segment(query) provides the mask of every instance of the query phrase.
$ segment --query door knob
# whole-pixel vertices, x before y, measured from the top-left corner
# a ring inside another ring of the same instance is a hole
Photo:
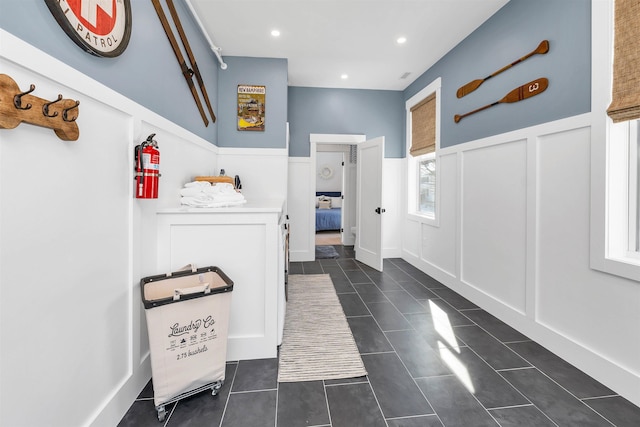
[[[375,209],[375,212],[378,214],[380,214],[385,212],[385,209],[379,207]]]

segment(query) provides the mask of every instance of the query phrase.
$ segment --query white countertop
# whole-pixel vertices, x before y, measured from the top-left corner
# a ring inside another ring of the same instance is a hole
[[[258,199],[256,200],[247,200],[247,202],[241,205],[212,208],[202,208],[186,206],[182,206],[174,208],[167,208],[158,210],[157,213],[162,214],[200,213],[204,214],[209,213],[266,213],[275,212],[279,213],[283,211],[284,207],[284,200],[278,199]]]

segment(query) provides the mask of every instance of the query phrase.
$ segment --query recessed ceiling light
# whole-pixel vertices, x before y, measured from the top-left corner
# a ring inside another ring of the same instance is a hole
[[[345,80],[348,79],[348,75],[346,74],[342,74],[341,77],[341,79]]]
[[[399,44],[402,44],[406,43],[407,40],[406,37],[400,37],[395,41]]]
[[[280,31],[275,29],[271,31],[271,35],[274,37],[279,37],[280,35]]]

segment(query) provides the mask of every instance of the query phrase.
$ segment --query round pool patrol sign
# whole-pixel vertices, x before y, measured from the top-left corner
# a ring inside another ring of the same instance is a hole
[[[115,57],[123,53],[126,48],[130,38],[132,21],[131,14],[130,0],[44,0],[58,23],[72,40],[84,50],[94,55],[104,57]]]

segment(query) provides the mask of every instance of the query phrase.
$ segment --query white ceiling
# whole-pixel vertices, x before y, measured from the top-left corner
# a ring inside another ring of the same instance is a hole
[[[418,77],[504,5],[509,0],[186,0],[193,8],[213,43],[221,49],[222,56],[288,58],[288,77],[290,86],[370,89],[389,90],[403,90]],[[395,40],[402,35],[408,39],[404,45],[398,45]],[[278,29],[281,34],[277,39],[269,35],[273,29]],[[350,76],[345,80],[341,79],[342,73]],[[400,78],[406,73],[411,73],[404,79]]]

